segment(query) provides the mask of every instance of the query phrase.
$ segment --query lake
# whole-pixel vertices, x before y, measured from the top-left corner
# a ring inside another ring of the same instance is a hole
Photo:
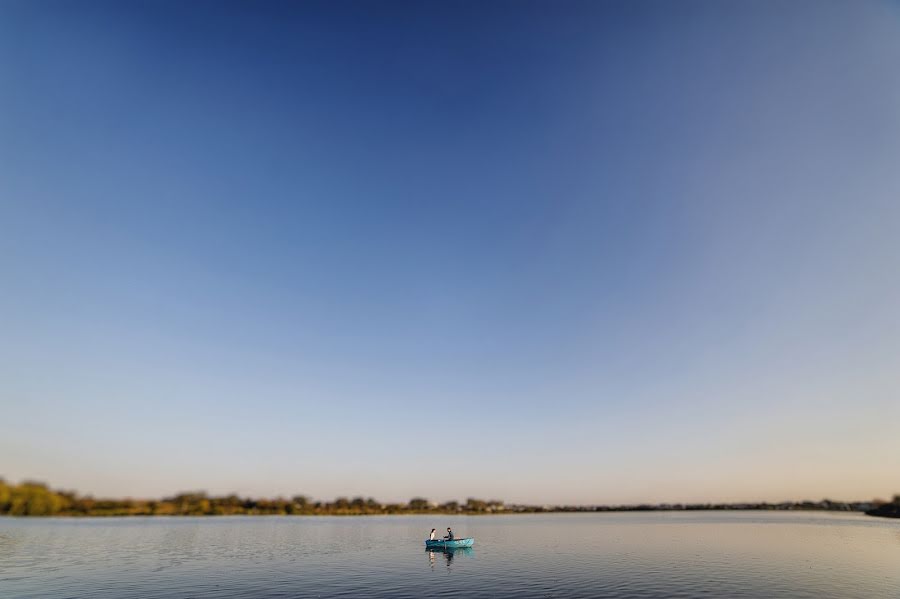
[[[783,512],[657,512],[456,517],[440,516],[330,517],[266,517],[30,519],[0,518],[0,598],[166,598],[415,597],[693,597],[900,598],[900,520],[877,519],[856,514]],[[447,553],[426,551],[423,542],[432,527],[443,530],[450,525],[457,536],[475,536],[475,548]]]

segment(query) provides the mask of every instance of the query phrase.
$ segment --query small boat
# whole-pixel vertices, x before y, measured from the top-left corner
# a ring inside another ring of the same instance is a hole
[[[474,546],[474,538],[468,537],[470,538],[457,538],[450,540],[444,539],[426,540],[425,543],[426,548],[444,549],[465,548]]]

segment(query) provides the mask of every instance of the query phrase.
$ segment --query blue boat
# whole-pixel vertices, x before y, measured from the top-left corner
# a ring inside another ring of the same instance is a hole
[[[458,538],[451,540],[442,539],[426,540],[425,543],[426,548],[445,549],[450,549],[472,547],[474,544],[474,538],[468,537],[470,538]]]

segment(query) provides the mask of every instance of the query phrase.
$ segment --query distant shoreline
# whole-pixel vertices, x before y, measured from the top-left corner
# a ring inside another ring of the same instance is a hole
[[[893,502],[863,501],[846,502],[829,500],[770,503],[766,502],[722,503],[677,503],[618,505],[541,505],[507,504],[502,501],[470,498],[464,502],[450,501],[439,504],[423,498],[414,498],[405,503],[382,503],[370,497],[338,498],[331,502],[315,501],[304,495],[296,495],[290,498],[259,499],[243,498],[236,495],[210,496],[203,492],[184,493],[158,500],[130,499],[98,499],[68,491],[52,490],[42,483],[28,481],[12,486],[0,478],[0,515],[29,517],[52,516],[75,517],[180,516],[254,516],[261,515],[337,516],[416,515],[466,515],[578,513],[675,512],[702,511],[806,511],[866,513],[873,516],[900,517],[900,496],[895,496]]]
[[[845,514],[858,514],[889,518],[900,518],[900,515],[885,515],[872,510],[863,511],[857,510],[814,508],[783,508],[721,507],[681,509],[671,508],[638,509],[630,508],[613,508],[593,509],[586,507],[576,509],[551,509],[524,511],[508,510],[492,512],[446,512],[438,510],[429,511],[359,512],[318,512],[296,513],[252,512],[240,512],[223,514],[211,513],[174,513],[170,514],[158,513],[78,513],[64,512],[49,514],[14,514],[0,512],[0,518],[62,518],[71,519],[94,518],[220,518],[243,517],[342,517],[352,518],[408,516],[470,516],[475,517],[529,515],[572,514],[678,513],[694,512],[774,512],[787,513],[791,512]]]
[[[883,504],[865,512],[867,515],[888,518],[900,518],[900,496],[895,496],[894,501],[890,503]]]

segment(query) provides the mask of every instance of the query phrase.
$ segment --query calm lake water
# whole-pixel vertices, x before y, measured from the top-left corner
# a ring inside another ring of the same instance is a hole
[[[396,597],[697,597],[900,598],[900,522],[853,514],[730,512],[698,512],[451,517],[248,517],[82,519],[0,519],[0,598],[157,598]],[[448,553],[425,551],[423,541],[431,527],[443,529],[450,525],[458,536],[476,536],[475,548]]]

